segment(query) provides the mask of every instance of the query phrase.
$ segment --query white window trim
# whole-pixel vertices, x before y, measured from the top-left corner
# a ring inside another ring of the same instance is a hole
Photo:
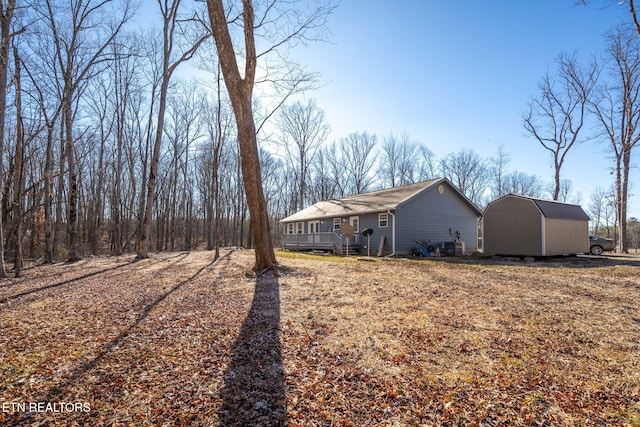
[[[296,232],[297,234],[301,234],[304,233],[304,222],[297,222],[296,225]]]
[[[341,229],[340,228],[342,224],[342,219],[340,218],[334,218],[333,221],[333,231],[337,231]]]
[[[353,221],[356,220],[356,226],[354,226],[354,230],[356,234],[357,233],[359,232],[359,224],[360,226],[359,216],[352,216],[349,218],[349,222],[353,227]]]
[[[378,228],[387,228],[389,225],[389,217],[388,213],[384,212],[386,213],[379,213],[378,218]],[[383,220],[385,224],[383,226],[382,224]]]
[[[308,221],[308,233],[311,234],[318,234],[320,231],[320,221],[318,220],[311,220],[313,221]]]

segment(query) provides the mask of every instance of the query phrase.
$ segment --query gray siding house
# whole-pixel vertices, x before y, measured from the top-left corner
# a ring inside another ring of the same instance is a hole
[[[579,205],[576,205],[510,194],[490,203],[486,208],[482,218],[483,230],[483,252],[489,254],[527,256],[551,256],[584,253],[589,252],[588,216]]]
[[[416,246],[416,241],[430,241],[435,248],[444,242],[463,241],[466,253],[478,250],[478,221],[482,212],[447,179],[441,178],[338,199],[319,202],[280,221],[284,228],[284,238],[283,247],[290,250],[330,250],[343,254],[346,244],[360,254],[383,255],[408,255]],[[349,239],[340,232],[344,224],[351,224],[356,234]],[[369,241],[361,232],[370,228],[373,232]]]

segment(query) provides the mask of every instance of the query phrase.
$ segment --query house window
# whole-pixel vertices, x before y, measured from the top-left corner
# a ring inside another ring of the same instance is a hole
[[[320,221],[316,221],[309,221],[308,225],[310,234],[316,234],[320,232]]]
[[[388,214],[386,213],[379,213],[379,228],[389,227],[388,226]]]
[[[286,229],[286,234],[292,235],[293,233],[294,235],[294,223],[288,223]]]
[[[297,224],[296,222],[297,233],[300,234],[304,232],[304,223],[302,222],[298,222]]]
[[[333,230],[336,231],[340,230],[340,228],[342,224],[341,218],[334,218],[333,221]]]
[[[354,228],[355,233],[358,233],[359,231],[359,217],[357,216],[352,216],[349,221],[350,221],[351,226]]]

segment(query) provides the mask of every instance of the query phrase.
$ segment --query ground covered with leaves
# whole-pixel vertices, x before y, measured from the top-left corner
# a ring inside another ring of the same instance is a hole
[[[26,270],[23,278],[0,281],[0,425],[171,426],[175,425],[282,426],[559,425],[640,426],[640,268],[635,261],[586,258],[537,262],[455,259],[389,260],[280,254],[280,274],[253,275],[251,251],[226,252],[213,264],[211,252],[159,254],[135,263],[133,257],[95,258],[76,263],[41,266]]]

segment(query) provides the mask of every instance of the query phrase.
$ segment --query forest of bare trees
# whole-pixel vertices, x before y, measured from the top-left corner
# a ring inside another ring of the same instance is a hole
[[[246,178],[259,173],[268,217],[268,232],[277,246],[280,230],[277,220],[317,201],[445,176],[480,206],[509,192],[586,203],[558,173],[551,185],[541,177],[509,169],[509,153],[497,146],[495,156],[483,157],[470,148],[437,159],[420,136],[391,133],[380,136],[361,129],[329,141],[330,127],[320,106],[313,99],[299,95],[318,84],[318,76],[295,67],[295,62],[268,61],[270,79],[255,76],[255,84],[272,84],[271,90],[254,92],[244,87],[239,95],[253,94],[240,106],[233,107],[223,64],[219,61],[205,3],[164,0],[152,2],[158,22],[146,23],[147,18],[127,0],[89,0],[26,2],[19,0],[2,0],[0,24],[0,195],[0,265],[5,276],[5,264],[19,276],[23,260],[74,260],[92,255],[134,253],[143,258],[151,251],[170,251],[253,245],[249,203],[245,194]],[[589,69],[587,86],[575,101],[581,113],[596,112],[605,130],[613,111],[605,108],[620,100],[603,85],[594,90],[596,71]],[[332,8],[328,7],[300,22],[298,34],[270,38],[274,44],[255,54],[258,61],[295,37],[322,40],[321,27]],[[613,191],[598,189],[588,202],[597,227],[618,224],[620,206]],[[257,163],[238,145],[237,108],[252,110],[252,127],[243,131],[255,136],[260,169],[246,169]],[[611,141],[612,147],[620,150],[619,183],[625,185],[627,156],[637,139],[634,134],[629,141]],[[560,56],[562,74],[580,70],[574,56]],[[631,41],[611,35],[611,55],[614,59],[618,44]],[[226,11],[225,20],[242,16],[241,9]],[[564,137],[575,138],[576,123]],[[278,71],[288,78],[277,81]],[[268,102],[254,93],[271,97]],[[549,75],[542,83],[551,84]]]

